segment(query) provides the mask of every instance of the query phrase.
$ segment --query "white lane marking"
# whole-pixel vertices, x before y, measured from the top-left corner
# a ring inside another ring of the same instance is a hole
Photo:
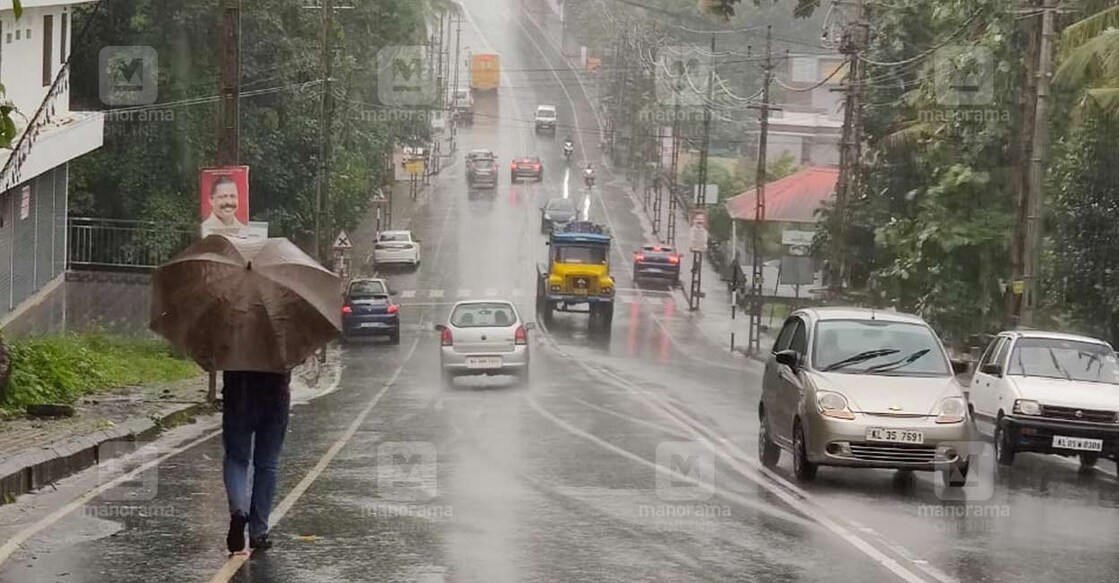
[[[638,463],[652,468],[657,472],[668,475],[675,481],[683,481],[698,486],[705,485],[698,479],[694,478],[689,474],[684,474],[657,464],[572,425],[544,408],[533,395],[527,395],[523,398],[538,414],[572,434],[583,438],[609,451]],[[717,491],[716,495],[747,508],[752,508],[761,513],[795,524],[806,527],[815,527],[820,526],[812,521],[779,509],[772,505],[727,491]]]
[[[416,295],[416,290],[407,290],[401,293],[402,298],[414,298]]]
[[[471,293],[472,293],[470,289],[462,288],[463,289],[459,289],[457,293],[457,297],[461,298],[465,298],[470,297]]]
[[[444,297],[444,290],[440,289],[435,289],[437,290],[430,290],[429,298],[440,298]]]
[[[24,542],[99,496],[104,492],[124,482],[133,480],[136,476],[195,446],[220,435],[222,431],[215,431],[194,440],[155,459],[141,465],[131,471],[93,489],[78,498],[30,525],[7,540],[0,548],[0,564],[4,563]]]
[[[413,356],[419,343],[419,338],[415,338],[408,352],[384,386],[369,402],[349,426],[346,431],[325,453],[318,462],[272,511],[269,528],[274,528],[278,523],[294,506],[305,492],[318,478],[345,445],[347,445],[381,399],[395,383]],[[250,554],[232,555],[212,579],[210,583],[227,583],[248,559]]]
[[[566,167],[564,171],[562,189],[563,198],[568,200],[569,196],[569,185],[570,171],[570,167]]]

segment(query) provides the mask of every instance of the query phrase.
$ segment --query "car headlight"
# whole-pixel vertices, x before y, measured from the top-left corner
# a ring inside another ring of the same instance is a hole
[[[819,391],[817,394],[817,408],[821,415],[833,418],[847,420],[852,420],[855,418],[854,413],[850,411],[848,402],[844,395],[837,392],[827,391]]]
[[[601,289],[601,294],[604,295],[611,295],[613,292],[613,288],[610,286],[603,286]]]
[[[1018,414],[1034,416],[1041,414],[1041,407],[1039,403],[1034,400],[1019,399],[1015,401],[1013,409],[1014,413]]]
[[[941,401],[936,419],[936,423],[949,424],[959,423],[963,422],[966,416],[966,405],[962,397],[949,397]]]
[[[559,292],[563,289],[560,285],[554,285],[554,284],[550,286],[551,291],[554,292]]]

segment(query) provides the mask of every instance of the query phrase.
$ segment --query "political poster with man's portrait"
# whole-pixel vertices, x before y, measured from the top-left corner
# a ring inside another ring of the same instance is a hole
[[[203,237],[213,234],[240,235],[249,227],[249,187],[247,166],[232,166],[201,169],[199,178],[200,190],[200,203],[201,233]]]

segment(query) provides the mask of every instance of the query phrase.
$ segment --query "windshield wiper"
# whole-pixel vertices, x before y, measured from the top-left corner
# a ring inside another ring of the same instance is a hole
[[[873,359],[894,354],[900,351],[896,349],[876,349],[862,352],[855,355],[829,365],[823,368],[822,371],[827,372],[836,370]]]
[[[916,351],[902,359],[891,362],[873,366],[866,369],[865,373],[882,372],[899,369],[909,365],[916,361],[930,352],[930,349],[922,349]]]
[[[1072,380],[1071,375],[1060,365],[1059,361],[1051,347],[1046,347],[1055,368],[1065,376],[1066,380]]]

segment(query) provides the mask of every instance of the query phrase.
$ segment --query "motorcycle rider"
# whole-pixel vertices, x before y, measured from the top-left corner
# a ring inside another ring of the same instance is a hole
[[[573,152],[574,146],[572,138],[569,136],[565,138],[563,146],[563,151],[565,158],[570,158]]]
[[[588,164],[584,170],[584,178],[586,186],[589,187],[593,186],[595,179],[595,172],[593,166],[588,163]]]

